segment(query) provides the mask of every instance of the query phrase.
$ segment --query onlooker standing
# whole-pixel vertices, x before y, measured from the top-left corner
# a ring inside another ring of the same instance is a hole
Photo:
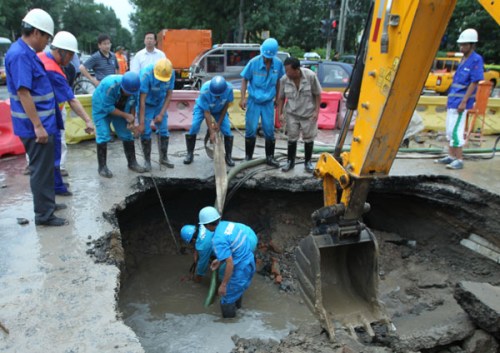
[[[314,143],[314,139],[317,134],[317,125],[321,99],[321,87],[316,74],[309,69],[300,67],[300,62],[297,58],[289,57],[284,62],[286,75],[281,78],[280,83],[280,88],[278,96],[278,116],[281,118],[283,111],[283,107],[285,108],[286,124],[288,136],[288,160],[286,165],[281,169],[285,173],[294,168],[297,145],[301,129],[305,150],[305,170],[308,172],[313,172],[313,167],[311,161]]]
[[[278,42],[273,38],[267,38],[261,46],[261,55],[255,57],[248,62],[241,74],[242,79],[240,107],[246,111],[245,124],[246,122],[245,145],[246,160],[252,159],[255,146],[257,129],[260,117],[265,137],[265,145],[266,161],[268,165],[278,168],[280,163],[274,159],[275,142],[274,133],[274,102],[276,95],[279,90],[279,80],[285,74],[283,64],[276,56],[278,49]],[[248,102],[246,96],[247,86],[248,84]]]
[[[463,169],[463,156],[462,149],[465,142],[464,137],[466,115],[468,110],[473,107],[475,100],[475,94],[478,82],[484,79],[484,65],[482,57],[474,51],[478,38],[478,34],[476,30],[472,29],[466,29],[460,35],[457,41],[463,57],[453,77],[453,81],[448,93],[447,108],[446,131],[447,138],[450,142],[449,149],[449,155],[436,161],[437,163],[446,164],[447,169]]]
[[[12,44],[6,55],[5,62],[7,74],[7,86],[10,96],[12,121],[15,134],[20,137],[29,156],[30,178],[30,185],[32,190],[36,225],[59,226],[67,224],[67,220],[55,216],[54,212],[62,207],[55,204],[54,178],[54,136],[62,126],[58,126],[56,119],[56,111],[57,107],[52,86],[42,63],[36,54],[44,49],[53,35],[54,23],[50,15],[42,9],[32,9],[22,20],[22,37]]]
[[[154,64],[160,59],[166,58],[165,53],[155,47],[157,43],[157,35],[153,32],[146,32],[144,40],[145,48],[137,52],[133,58],[130,64],[130,71],[135,72],[139,74],[142,69],[152,64]]]
[[[116,49],[115,55],[118,62],[119,70],[119,74],[123,74],[122,75],[128,70],[127,58],[124,53],[124,49],[123,46],[118,46]]]
[[[175,74],[170,60],[165,58],[158,61],[154,65],[152,64],[141,70],[140,76],[141,84],[140,88],[139,115],[139,131],[142,133],[141,140],[145,161],[145,167],[146,171],[151,171],[151,135],[152,131],[151,124],[154,123],[160,140],[159,147],[160,163],[170,168],[174,168],[174,164],[169,161],[168,156],[169,135],[168,126],[168,116],[167,109],[169,105],[174,87],[175,81]]]
[[[91,56],[86,62],[80,65],[80,72],[97,87],[102,79],[109,75],[116,74],[119,72],[118,62],[115,55],[110,51],[112,43],[108,34],[100,34],[97,39],[99,49],[94,53]],[[90,74],[88,70],[94,70],[95,78]]]
[[[54,91],[56,102],[61,113],[66,111],[64,103],[69,102],[70,107],[86,122],[86,133],[94,133],[94,127],[90,118],[87,114],[80,102],[76,98],[68,82],[67,77],[63,71],[63,67],[69,65],[75,53],[78,53],[77,39],[71,33],[64,31],[60,31],[55,36],[52,42],[48,53],[44,52],[37,54],[44,66],[47,72]],[[64,139],[64,130],[59,130],[55,135],[55,190],[56,194],[64,196],[71,196],[72,194],[67,188],[62,179],[60,167],[61,157],[61,140]]]

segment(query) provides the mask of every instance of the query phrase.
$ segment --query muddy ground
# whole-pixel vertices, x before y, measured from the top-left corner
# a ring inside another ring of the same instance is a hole
[[[338,326],[336,333],[336,342],[332,342],[319,324],[303,326],[279,342],[233,337],[236,347],[233,352],[436,352],[496,352],[498,344],[493,337],[478,329],[452,297],[456,287],[462,280],[500,285],[499,265],[463,247],[459,241],[474,232],[495,240],[500,221],[495,217],[500,204],[498,196],[464,183],[446,178],[425,177],[421,178],[397,178],[375,182],[369,200],[373,208],[364,221],[375,233],[380,250],[379,267],[379,297],[397,330],[393,332],[385,325],[373,325],[377,336],[371,337],[360,328],[354,338]],[[236,193],[226,206],[225,219],[235,220],[251,225],[259,235],[259,248],[257,253],[258,275],[269,277],[273,286],[284,295],[299,295],[297,279],[294,272],[294,251],[300,239],[307,235],[311,226],[310,213],[321,206],[322,196],[316,185],[302,186],[310,192],[296,192],[269,190],[256,192],[252,189],[242,189]],[[118,223],[122,234],[108,234],[108,241],[101,239],[101,252],[97,243],[92,253],[103,261],[114,262],[122,268],[122,282],[138,262],[149,254],[173,253],[176,247],[156,204],[155,189],[148,189],[148,181],[142,180],[142,186],[146,191],[132,196],[108,214],[108,219]],[[185,182],[175,187],[160,185],[173,230],[196,219],[197,210],[213,198],[213,190],[208,190],[198,183],[196,187]],[[483,347],[469,341],[479,333],[487,337]],[[254,185],[257,190],[264,184],[271,190],[274,182],[271,178]],[[132,219],[142,219],[142,224],[133,223]],[[114,243],[109,252],[109,239]],[[443,321],[455,322],[451,326]]]

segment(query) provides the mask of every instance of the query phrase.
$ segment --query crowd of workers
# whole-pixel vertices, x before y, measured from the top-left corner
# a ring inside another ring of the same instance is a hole
[[[15,134],[21,138],[29,158],[30,184],[32,192],[36,225],[57,226],[67,225],[68,221],[54,214],[67,206],[56,203],[55,194],[70,195],[61,173],[61,150],[63,143],[65,103],[85,121],[87,134],[95,131],[99,175],[106,178],[114,176],[107,166],[107,143],[111,141],[111,123],[117,136],[122,142],[129,169],[139,173],[150,171],[153,128],[158,136],[160,163],[171,169],[175,166],[168,158],[169,135],[167,110],[171,99],[175,81],[175,72],[169,59],[156,47],[156,34],[151,32],[145,34],[145,48],[137,53],[131,63],[129,72],[121,47],[117,47],[116,53],[111,52],[111,38],[103,33],[97,39],[99,50],[79,66],[73,62],[78,51],[78,41],[72,33],[61,31],[54,35],[54,22],[48,13],[40,9],[33,9],[22,19],[21,30],[22,35],[11,47],[6,55],[7,85],[11,101],[11,113]],[[281,120],[285,116],[288,135],[287,161],[281,171],[287,172],[294,168],[298,140],[301,133],[305,146],[305,172],[313,172],[311,161],[320,105],[321,89],[317,76],[311,71],[301,67],[298,58],[288,58],[283,62],[277,58],[278,42],[272,37],[261,43],[261,54],[250,60],[241,73],[242,81],[240,106],[245,112],[245,160],[252,160],[256,141],[257,128],[260,122],[264,131],[266,163],[279,169],[280,163],[275,159],[274,112],[276,106]],[[210,257],[216,257],[210,266],[215,272],[221,263],[219,291],[222,317],[234,317],[237,309],[241,307],[243,294],[249,286],[255,271],[254,253],[257,243],[257,236],[251,228],[243,224],[221,220],[219,212],[214,207],[204,207],[199,214],[199,226],[187,225],[182,228],[181,237],[187,244],[195,242],[196,281],[200,280],[207,270]],[[450,141],[450,155],[437,161],[452,169],[463,169],[462,153],[465,113],[474,103],[474,95],[477,84],[483,78],[482,59],[474,50],[478,38],[476,30],[467,29],[460,36],[458,42],[464,58],[455,75],[448,99],[447,135]],[[206,122],[211,142],[215,141],[217,132],[221,132],[224,138],[226,164],[231,167],[235,165],[232,157],[233,137],[230,127],[228,107],[234,100],[232,85],[221,76],[216,76],[202,86],[194,107],[192,127],[185,136],[187,153],[184,164],[193,163],[195,142],[202,122]],[[75,73],[67,70],[73,60],[72,66],[97,85],[92,97],[92,120],[74,95],[70,83]],[[136,160],[134,136],[140,137],[146,166],[140,166]],[[44,51],[51,37],[53,38],[48,51]]]

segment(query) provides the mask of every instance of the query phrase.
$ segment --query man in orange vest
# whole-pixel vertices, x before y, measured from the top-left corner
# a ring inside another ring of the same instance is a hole
[[[75,53],[78,53],[78,47],[76,38],[71,33],[64,31],[60,31],[55,35],[50,47],[50,52],[42,52],[37,54],[42,62],[47,72],[54,91],[56,103],[58,104],[60,109],[56,111],[56,117],[60,126],[64,127],[61,111],[64,109],[65,102],[69,102],[70,106],[75,113],[85,121],[86,125],[85,132],[89,134],[94,133],[94,127],[92,121],[84,109],[80,102],[76,99],[63,71],[62,67],[68,65],[71,61]],[[61,150],[61,129],[55,136],[55,191],[57,195],[70,196],[73,194],[67,188],[63,182],[60,170]]]
[[[119,74],[123,75],[128,69],[127,60],[127,59],[124,53],[124,49],[122,46],[118,46],[116,49],[115,55],[118,62],[119,68]]]

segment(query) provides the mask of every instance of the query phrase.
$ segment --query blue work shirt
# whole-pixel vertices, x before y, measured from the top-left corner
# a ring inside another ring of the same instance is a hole
[[[213,251],[212,246],[212,239],[214,233],[207,229],[202,225],[200,225],[195,245],[195,248],[198,253],[198,259],[196,271],[196,274],[200,276],[204,276],[208,268],[209,261]]]
[[[235,266],[241,263],[246,263],[254,260],[254,253],[257,238],[254,231],[249,227],[243,224],[239,223],[225,221],[221,221],[215,231],[212,240],[213,248],[217,259],[221,262],[232,256],[234,265]]]
[[[199,110],[199,112],[209,111],[211,114],[216,115],[221,112],[226,104],[234,101],[233,86],[227,81],[227,88],[220,96],[216,96],[209,92],[210,81],[205,82],[201,88],[199,97],[195,100],[195,110]]]
[[[34,126],[24,110],[17,92],[20,88],[25,88],[29,90],[34,102],[37,113],[48,135],[54,135],[58,130],[56,119],[56,112],[57,106],[52,86],[47,73],[41,61],[33,50],[20,38],[12,44],[6,55],[5,62],[7,77],[7,86],[10,98],[12,119],[14,131],[16,135],[22,138],[35,138]]]
[[[103,79],[95,90],[92,97],[92,112],[94,120],[105,117],[115,110],[115,104],[118,103],[122,95],[121,86],[123,75],[109,75]],[[135,107],[138,101],[139,96],[138,93],[128,97],[125,109],[119,109],[126,112],[130,112],[131,107]]]
[[[47,72],[54,91],[57,104],[60,104],[71,100],[75,98],[75,95],[66,78],[59,73],[55,71],[51,71],[47,71]],[[46,53],[48,58],[55,60],[52,54],[50,52]]]
[[[273,57],[269,72],[268,73],[263,55],[259,55],[250,60],[241,73],[241,76],[248,81],[248,95],[258,103],[265,103],[274,99],[276,95],[276,86],[281,77],[285,74],[284,66],[280,59]]]
[[[154,77],[154,64],[150,64],[144,68],[140,72],[140,78],[141,82],[140,91],[141,94],[147,94],[146,101],[146,105],[159,106],[163,105],[164,102],[167,95],[167,90],[174,90],[175,80],[175,71],[173,71],[170,80],[165,82],[159,80]]]
[[[471,83],[478,82],[484,79],[484,71],[483,67],[484,65],[482,57],[474,51],[468,58],[460,63],[453,77],[453,81],[448,93],[447,108],[450,109],[457,109],[464,97],[468,87]],[[467,111],[473,107],[475,100],[475,91],[468,100],[466,106]]]

